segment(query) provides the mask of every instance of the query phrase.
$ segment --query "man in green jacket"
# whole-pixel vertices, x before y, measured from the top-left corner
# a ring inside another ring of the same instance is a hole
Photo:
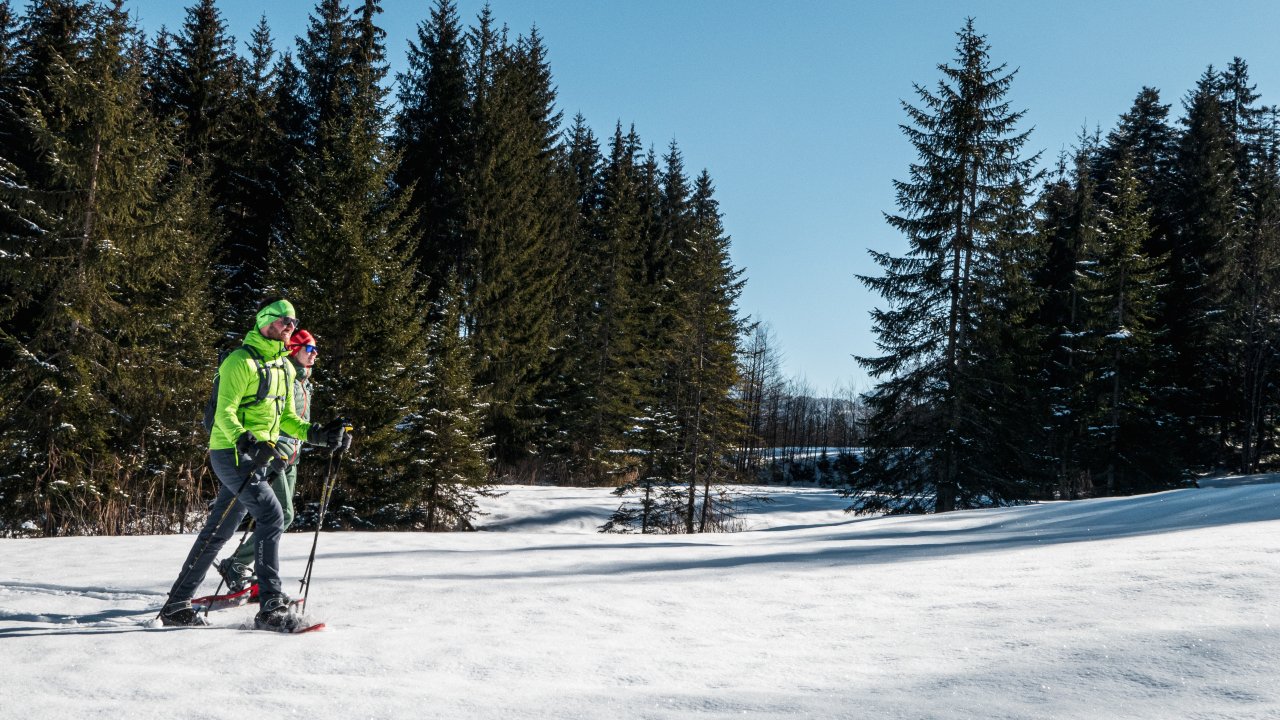
[[[336,447],[344,442],[346,421],[340,418],[320,427],[300,419],[295,409],[293,395],[293,368],[286,358],[286,344],[299,324],[292,304],[282,299],[260,309],[242,347],[229,354],[219,366],[216,408],[210,438],[210,460],[221,487],[206,524],[197,537],[160,614],[164,625],[197,625],[205,623],[190,602],[221,547],[232,536],[246,513],[253,517],[260,609],[255,619],[257,628],[291,632],[303,622],[292,612],[279,576],[278,544],[283,530],[283,511],[270,485],[270,479],[285,466],[289,454],[276,444],[282,431],[313,444]]]
[[[318,351],[315,338],[308,330],[301,328],[293,332],[287,344],[289,360],[293,366],[294,373],[293,390],[293,404],[296,414],[305,422],[310,422],[313,387],[311,378]],[[302,441],[285,431],[276,442],[289,456],[284,470],[276,474],[272,481],[272,487],[283,512],[283,531],[289,529],[295,516],[293,500],[297,482],[297,469]],[[245,542],[232,555],[215,565],[231,592],[238,592],[246,588],[254,579],[253,567],[255,562],[256,549],[252,543]],[[344,436],[344,444],[349,443],[351,436]]]

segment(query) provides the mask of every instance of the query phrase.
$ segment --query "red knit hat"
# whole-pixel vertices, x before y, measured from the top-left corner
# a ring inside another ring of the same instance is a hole
[[[293,332],[290,338],[288,346],[290,356],[295,355],[303,350],[304,346],[309,345],[315,345],[315,339],[308,330],[299,328]]]

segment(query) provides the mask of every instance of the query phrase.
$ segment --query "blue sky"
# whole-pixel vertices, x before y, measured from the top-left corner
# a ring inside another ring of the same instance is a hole
[[[1108,130],[1144,85],[1158,88],[1180,118],[1182,98],[1209,64],[1223,68],[1235,55],[1247,60],[1264,103],[1277,102],[1280,77],[1275,29],[1280,27],[1280,2],[1115,1],[1039,2],[900,2],[721,0],[489,0],[495,18],[519,35],[535,25],[544,37],[565,118],[581,112],[602,138],[610,135],[616,121],[634,125],[644,141],[662,152],[673,138],[679,143],[691,176],[706,167],[715,181],[736,264],[748,269],[741,310],[771,326],[789,374],[806,378],[817,393],[848,385],[864,391],[873,383],[850,356],[876,353],[867,312],[882,301],[862,288],[854,275],[878,272],[866,249],[902,253],[906,242],[883,222],[883,213],[895,211],[892,179],[903,178],[915,154],[897,127],[905,119],[899,100],[912,100],[912,85],[938,82],[937,64],[953,60],[956,32],[970,15],[992,47],[992,60],[1019,69],[1009,97],[1015,109],[1026,109],[1025,127],[1034,127],[1028,152],[1043,151],[1046,165],[1074,143],[1082,128]],[[241,46],[264,11],[280,49],[302,34],[314,3],[223,0],[219,4]],[[431,0],[383,0],[383,21],[393,71],[403,69],[407,41],[430,11]],[[132,0],[126,3],[147,30],[179,28],[185,14],[178,0]],[[484,0],[460,0],[460,17],[469,25]]]

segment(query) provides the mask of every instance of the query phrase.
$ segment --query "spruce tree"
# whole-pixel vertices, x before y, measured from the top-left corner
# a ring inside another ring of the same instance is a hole
[[[17,19],[14,15],[9,0],[0,0],[0,71],[7,75],[13,69],[16,50],[17,28]]]
[[[1107,177],[1116,177],[1115,168],[1123,156],[1128,158],[1145,202],[1151,210],[1151,230],[1146,251],[1153,258],[1170,252],[1174,235],[1174,208],[1172,175],[1176,140],[1174,132],[1168,123],[1169,105],[1161,103],[1159,91],[1145,86],[1139,93],[1130,109],[1122,114],[1116,127],[1108,133],[1105,144],[1097,149],[1094,183],[1103,183],[1102,191],[1111,191],[1105,184]]]
[[[419,24],[417,42],[410,41],[407,72],[399,76],[399,111],[395,120],[394,145],[402,157],[394,181],[411,193],[411,203],[417,214],[418,266],[427,280],[429,297],[438,297],[450,272],[467,279],[473,255],[466,224],[468,171],[474,154],[464,39],[453,0],[437,0],[427,21]]]
[[[16,163],[19,159],[14,151],[23,134],[21,111],[23,100],[20,89],[20,78],[17,65],[18,39],[18,20],[13,14],[8,0],[0,0],[0,171],[9,182],[22,184],[22,176]],[[7,237],[10,233],[22,233],[25,224],[21,219],[0,206],[0,233]],[[9,295],[6,288],[0,286],[0,295]]]
[[[1084,136],[1069,167],[1065,160],[1060,164],[1056,178],[1047,185],[1038,202],[1040,232],[1046,255],[1036,284],[1044,290],[1044,299],[1036,324],[1045,330],[1043,355],[1047,360],[1044,385],[1049,414],[1050,458],[1055,487],[1047,494],[1066,499],[1074,499],[1092,493],[1092,481],[1088,467],[1086,435],[1089,419],[1085,401],[1086,369],[1084,362],[1085,315],[1080,290],[1080,272],[1097,239],[1101,224],[1096,184],[1092,172],[1097,150],[1096,139]]]
[[[684,246],[692,232],[694,222],[690,183],[678,145],[672,140],[664,157],[660,171],[652,150],[640,171],[640,254],[635,264],[638,307],[640,315],[639,344],[642,354],[637,357],[636,365],[644,386],[642,404],[653,405],[662,397],[664,380],[672,361],[672,351],[679,345],[677,316],[680,295],[687,278],[682,276],[681,260]]]
[[[1041,350],[1050,331],[1038,322],[1044,295],[1036,280],[1047,260],[1047,248],[1035,230],[1035,216],[1031,200],[1031,187],[1039,177],[1014,178],[999,196],[1004,208],[992,229],[987,249],[974,264],[975,298],[974,355],[969,373],[975,406],[984,408],[982,422],[971,424],[972,441],[985,450],[970,461],[969,472],[984,486],[992,499],[1039,497],[1050,476],[1051,451],[1046,451],[1049,433],[1044,431],[1052,414],[1042,391],[1048,378]]]
[[[939,512],[1005,499],[998,488],[970,469],[988,448],[978,442],[986,418],[974,372],[975,360],[991,352],[977,344],[985,338],[978,331],[980,291],[976,269],[992,256],[992,245],[1010,214],[1023,211],[1010,205],[1017,182],[1025,185],[1035,159],[1018,156],[1028,136],[1014,130],[1023,113],[1011,111],[1005,98],[1014,75],[990,64],[987,42],[968,20],[959,34],[956,64],[939,67],[945,78],[934,91],[915,86],[922,106],[903,105],[912,123],[903,130],[920,155],[907,180],[895,182],[901,214],[888,216],[889,224],[906,235],[911,250],[904,258],[873,251],[872,256],[885,270],[883,277],[860,277],[866,285],[888,299],[891,308],[872,311],[881,356],[858,359],[880,382],[868,397],[872,412],[867,464],[851,489],[862,510],[922,511],[930,507]]]
[[[1108,184],[1114,191],[1107,196],[1100,232],[1085,257],[1081,289],[1087,318],[1086,373],[1093,465],[1098,486],[1107,495],[1168,486],[1176,477],[1167,463],[1172,448],[1160,429],[1165,425],[1149,400],[1156,391],[1156,358],[1161,331],[1158,325],[1157,291],[1161,282],[1161,258],[1151,258],[1144,253],[1150,231],[1150,209],[1146,206],[1134,169],[1126,156],[1121,157]]]
[[[511,45],[489,25],[485,14],[469,36],[469,61],[477,151],[469,178],[468,229],[475,241],[475,265],[469,282],[465,324],[475,343],[476,385],[488,404],[485,434],[494,436],[496,459],[507,468],[531,455],[555,387],[550,377],[552,348],[563,339],[555,331],[564,325],[556,321],[571,237],[573,209],[572,180],[565,172],[559,145],[559,121],[549,69],[540,37],[535,32]]]
[[[404,442],[403,419],[421,411],[420,385],[417,380],[426,338],[422,301],[413,262],[414,242],[406,199],[394,192],[390,179],[397,159],[386,143],[384,93],[379,83],[385,69],[375,2],[367,1],[350,17],[337,2],[322,0],[312,17],[306,39],[299,45],[306,153],[300,163],[296,194],[289,199],[289,230],[272,265],[276,285],[297,305],[302,323],[318,337],[326,351],[316,374],[317,418],[345,413],[356,424],[358,443],[345,467],[351,470],[336,501],[355,508],[349,523],[398,520],[397,501],[405,496],[405,485],[412,483],[410,448]],[[393,513],[392,518],[372,515],[381,509]]]
[[[178,128],[181,120],[174,95],[173,78],[175,74],[174,66],[175,62],[174,37],[165,26],[161,26],[147,50],[146,69],[144,84],[149,108],[159,121],[171,128]]]
[[[9,147],[17,138],[18,123],[17,108],[20,102],[16,56],[17,56],[18,30],[17,19],[13,14],[8,0],[0,0],[0,157],[6,157],[10,155]]]
[[[28,48],[49,62],[21,110],[26,134],[36,142],[30,175],[40,183],[6,187],[0,201],[27,221],[30,234],[5,236],[4,285],[14,291],[2,300],[0,336],[10,359],[3,371],[3,465],[7,468],[5,502],[10,520],[38,518],[46,535],[73,532],[124,532],[137,522],[145,500],[170,495],[170,510],[180,517],[189,509],[185,485],[162,483],[190,476],[203,464],[196,434],[198,371],[212,361],[198,343],[189,342],[208,328],[206,283],[210,266],[196,230],[209,217],[190,177],[169,173],[176,154],[172,140],[146,111],[138,37],[119,4],[76,16],[84,24],[68,39],[65,24],[28,23]]]
[[[1224,326],[1217,321],[1228,304],[1239,232],[1235,202],[1236,169],[1232,156],[1232,141],[1224,121],[1221,101],[1222,79],[1211,67],[1202,76],[1186,102],[1186,116],[1176,155],[1174,199],[1178,212],[1170,259],[1166,314],[1170,331],[1168,343],[1175,357],[1170,372],[1172,390],[1171,411],[1183,420],[1185,439],[1181,445],[1188,453],[1187,460],[1194,466],[1210,467],[1225,463],[1226,409],[1221,402],[1231,391],[1226,382],[1223,336]]]
[[[727,482],[731,473],[730,448],[740,435],[742,423],[741,409],[731,393],[738,380],[737,371],[738,342],[745,328],[735,306],[745,284],[741,270],[733,268],[729,252],[730,238],[725,234],[710,175],[704,170],[697,178],[690,202],[690,232],[680,252],[685,256],[682,270],[689,273],[683,283],[684,298],[681,304],[679,365],[683,388],[685,450],[689,453],[689,499],[686,531],[706,531],[709,521],[722,519],[714,506],[720,497],[712,498],[712,484]],[[700,507],[694,495],[701,493]]]
[[[207,166],[215,182],[223,181],[224,170],[214,166],[223,160],[236,133],[232,123],[234,107],[238,91],[237,62],[234,39],[227,33],[227,26],[214,0],[200,0],[189,8],[181,30],[175,37],[172,60],[168,65],[170,92],[179,114],[184,150],[192,160]]]
[[[1273,216],[1277,178],[1273,164],[1274,128],[1266,125],[1273,112],[1256,104],[1260,97],[1251,83],[1246,62],[1236,57],[1222,74],[1220,102],[1233,169],[1234,236],[1225,251],[1223,284],[1226,288],[1224,309],[1215,323],[1220,329],[1216,348],[1221,368],[1223,393],[1218,397],[1226,437],[1219,441],[1225,448],[1219,461],[1233,468],[1255,468],[1259,457],[1258,440],[1267,432],[1261,419],[1271,398],[1268,357],[1275,342],[1274,323],[1265,319],[1274,312],[1274,286],[1269,279],[1277,242]]]
[[[584,293],[591,300],[576,321],[580,365],[576,373],[583,395],[576,406],[582,415],[573,426],[584,473],[594,482],[626,470],[627,462],[614,454],[626,448],[625,434],[635,416],[638,391],[634,362],[638,347],[634,268],[638,259],[640,220],[636,161],[618,126],[610,146],[610,158],[601,173],[600,205],[591,237],[592,243],[585,254]]]
[[[1274,430],[1267,418],[1274,416],[1276,405],[1276,355],[1280,342],[1280,189],[1280,127],[1277,123],[1277,112],[1273,107],[1265,115],[1260,125],[1251,161],[1254,165],[1243,193],[1246,203],[1237,276],[1232,294],[1233,301],[1224,322],[1237,330],[1233,334],[1236,351],[1231,358],[1232,414],[1236,427],[1233,433],[1240,449],[1239,473],[1253,473],[1259,470],[1263,449],[1274,439]]]
[[[1238,184],[1238,198],[1251,181],[1251,174],[1256,162],[1256,150],[1262,129],[1261,124],[1265,109],[1256,105],[1260,97],[1250,80],[1248,66],[1243,59],[1236,56],[1221,75],[1219,104],[1233,166]]]
[[[300,143],[289,138],[279,122],[282,65],[277,59],[269,28],[263,16],[250,36],[248,59],[240,63],[237,95],[230,109],[228,123],[235,133],[234,142],[229,143],[230,152],[220,158],[227,174],[223,190],[223,214],[227,237],[222,256],[228,271],[225,288],[226,315],[236,319],[224,327],[238,333],[245,317],[267,300],[268,265],[276,238],[285,235],[285,199],[290,196],[291,171],[301,153]]]
[[[683,451],[678,408],[680,401],[679,346],[687,339],[680,336],[681,297],[689,277],[679,263],[691,233],[690,183],[684,169],[682,155],[673,141],[661,167],[652,146],[637,169],[639,255],[634,265],[634,277],[638,336],[633,366],[639,393],[634,403],[640,412],[635,424],[633,446],[643,449],[645,462],[640,476],[650,484],[661,480],[660,507],[670,506],[672,531],[684,526],[687,493],[678,492],[679,483],[689,481],[682,464],[687,460]],[[633,127],[626,140],[633,156],[640,154],[641,142]]]
[[[285,240],[293,236],[289,204],[300,195],[300,178],[303,161],[310,156],[314,146],[314,134],[309,131],[309,107],[302,72],[291,53],[283,52],[275,67],[275,80],[270,105],[269,125],[277,135],[279,143],[273,153],[274,161],[272,179],[283,210],[272,222],[269,242],[273,257]]]
[[[26,94],[23,102],[51,98],[51,87],[63,69],[58,65],[83,56],[89,41],[93,4],[84,0],[38,0],[29,4],[17,27],[15,63],[12,69],[17,83],[0,92]],[[40,154],[28,123],[20,122],[9,128],[14,137],[5,150],[6,155],[25,175],[26,180],[34,185],[41,185],[46,178],[40,173],[45,169],[39,159]]]
[[[596,399],[588,380],[597,351],[592,330],[597,313],[598,250],[601,246],[600,213],[603,201],[601,184],[604,162],[599,144],[583,116],[578,114],[568,132],[568,144],[562,172],[573,179],[576,210],[570,219],[568,233],[570,247],[566,257],[564,295],[553,332],[564,340],[553,350],[549,363],[545,422],[539,441],[547,472],[564,481],[579,475],[594,443],[585,439]]]
[[[408,417],[405,432],[406,451],[414,457],[409,468],[408,501],[411,508],[411,522],[430,531],[445,529],[472,529],[471,523],[478,514],[477,498],[494,494],[488,483],[488,440],[480,436],[484,407],[476,401],[471,378],[472,368],[468,340],[462,335],[460,285],[456,274],[446,280],[428,337],[425,351],[426,361],[421,380],[422,409]]]

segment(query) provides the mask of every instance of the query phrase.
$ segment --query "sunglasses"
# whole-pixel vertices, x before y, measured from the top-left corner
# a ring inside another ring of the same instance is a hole
[[[271,316],[276,318],[287,326],[298,327],[299,323],[298,319],[293,317],[278,315]]]
[[[316,352],[316,346],[311,344],[307,344],[300,347],[307,353],[312,353]]]

